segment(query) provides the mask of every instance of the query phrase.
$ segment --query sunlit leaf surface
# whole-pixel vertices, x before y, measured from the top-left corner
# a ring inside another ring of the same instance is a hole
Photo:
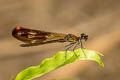
[[[56,53],[56,55],[50,58],[47,58],[43,60],[40,64],[40,65],[29,67],[22,71],[18,74],[15,80],[32,80],[34,78],[39,77],[45,74],[58,68],[70,63],[81,60],[89,60],[96,61],[100,66],[104,67],[104,65],[100,57],[100,56],[104,56],[100,53],[92,50],[82,49],[84,50],[80,49],[76,49],[73,53],[73,51],[67,51],[67,55],[65,59],[65,51],[61,51]]]

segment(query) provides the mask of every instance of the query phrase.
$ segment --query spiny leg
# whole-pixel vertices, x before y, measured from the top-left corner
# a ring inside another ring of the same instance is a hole
[[[69,49],[77,42],[73,42],[65,46],[65,60],[66,60],[68,48]]]
[[[71,45],[75,44],[77,42],[73,42],[65,46],[65,48],[70,46]]]
[[[73,51],[76,57],[78,57],[76,53],[75,54],[75,50],[77,46],[78,44],[79,46],[79,42],[76,42],[75,46],[73,47]]]
[[[83,46],[82,41],[80,39],[81,49],[84,54],[86,58],[87,57],[83,49],[84,49]]]

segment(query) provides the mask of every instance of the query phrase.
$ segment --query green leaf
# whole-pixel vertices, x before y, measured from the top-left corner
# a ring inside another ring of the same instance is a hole
[[[100,57],[100,56],[104,56],[100,53],[95,51],[83,49],[77,49],[73,52],[74,51],[67,51],[66,58],[65,57],[65,51],[61,51],[56,53],[56,56],[54,56],[50,58],[44,59],[41,63],[40,65],[36,66],[29,67],[18,74],[15,80],[30,80],[34,78],[39,77],[46,74],[47,73],[56,69],[70,63],[80,60],[92,60],[97,62],[97,64],[98,62],[100,66],[104,67],[104,65]]]

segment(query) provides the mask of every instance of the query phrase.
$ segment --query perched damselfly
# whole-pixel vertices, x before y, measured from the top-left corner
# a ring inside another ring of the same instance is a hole
[[[44,31],[31,29],[25,28],[19,26],[15,28],[14,28],[12,32],[12,35],[17,39],[21,41],[31,45],[31,44],[35,45],[33,44],[40,44],[38,45],[43,44],[51,43],[60,42],[70,42],[70,44],[66,45],[65,48],[66,51],[72,47],[73,47],[73,51],[74,51],[78,44],[79,45],[80,43],[82,49],[83,47],[83,46],[82,42],[87,40],[88,39],[88,35],[87,35],[83,33],[79,36],[76,36],[72,34],[65,34],[52,32],[48,32]]]

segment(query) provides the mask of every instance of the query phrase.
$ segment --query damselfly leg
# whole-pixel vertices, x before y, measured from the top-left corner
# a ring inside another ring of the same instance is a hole
[[[67,51],[72,47],[73,47],[76,42],[73,42],[65,46],[65,61],[67,56]]]
[[[78,46],[80,44],[81,49],[86,59],[86,57],[87,57],[83,49],[84,49],[82,41],[80,39]]]

